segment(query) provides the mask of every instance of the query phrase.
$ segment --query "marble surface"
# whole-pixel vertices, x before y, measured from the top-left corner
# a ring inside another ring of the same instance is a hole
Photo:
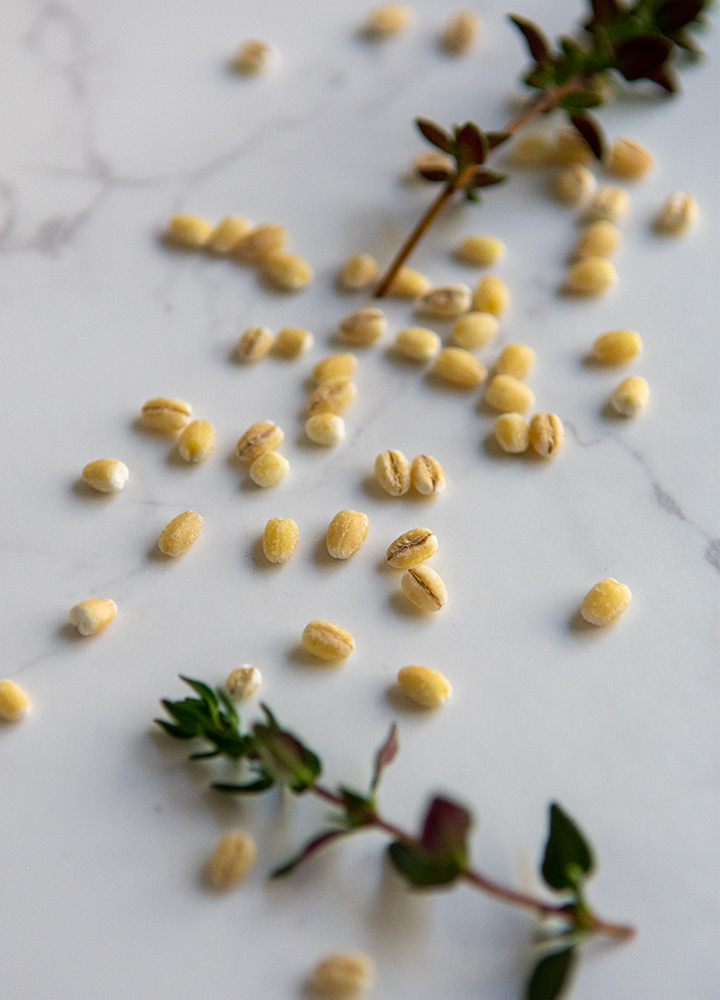
[[[512,885],[533,890],[549,801],[558,799],[588,830],[601,860],[591,897],[602,915],[635,923],[641,933],[632,945],[591,947],[573,993],[584,1000],[717,996],[717,602],[720,565],[717,447],[718,148],[712,122],[718,106],[718,34],[706,37],[710,58],[685,73],[683,97],[621,101],[602,111],[609,134],[633,136],[654,150],[658,169],[633,191],[614,291],[595,303],[568,301],[557,294],[576,221],[545,196],[546,175],[521,175],[474,207],[451,210],[413,261],[437,282],[475,279],[450,253],[463,233],[490,232],[506,240],[509,255],[497,269],[513,290],[513,309],[481,359],[491,364],[501,344],[520,339],[538,350],[531,381],[539,408],[559,412],[569,433],[566,448],[552,464],[500,455],[491,442],[492,416],[476,394],[448,390],[379,347],[362,352],[346,442],[332,452],[307,446],[300,417],[311,367],[331,349],[338,318],[368,301],[334,290],[337,262],[360,248],[386,261],[430,197],[426,186],[404,187],[398,179],[421,144],[410,123],[415,115],[500,127],[525,56],[496,0],[483,4],[483,37],[475,53],[455,61],[439,54],[434,40],[453,4],[419,1],[411,32],[375,47],[355,36],[367,6],[354,0],[174,3],[5,0],[0,11],[0,319],[3,341],[4,470],[0,492],[3,667],[31,695],[33,707],[23,724],[0,726],[0,989],[5,1000],[298,997],[312,962],[330,949],[367,948],[378,962],[377,1000],[510,1000],[520,995],[533,918],[468,890],[413,895],[386,869],[375,833],[334,848],[279,885],[264,876],[324,820],[323,808],[311,800],[229,801],[206,790],[211,767],[191,765],[151,727],[160,696],[181,696],[180,671],[217,683],[244,661],[262,668],[265,699],[325,757],[328,780],[361,783],[392,718],[399,721],[402,752],[383,782],[384,809],[398,823],[413,825],[430,791],[449,790],[477,811],[473,850],[478,867]],[[282,221],[317,272],[313,286],[297,296],[272,295],[246,268],[162,246],[157,233],[176,210]],[[449,587],[450,605],[430,621],[410,613],[381,557],[390,539],[417,523],[431,526],[442,543],[434,563]],[[586,362],[594,336],[620,325],[640,330],[646,350],[627,370],[650,381],[652,403],[636,422],[609,418],[603,404],[621,375]],[[185,467],[169,443],[137,428],[139,405],[158,393],[183,397],[218,429],[217,450],[202,467]],[[386,447],[437,455],[448,473],[448,491],[434,503],[380,496],[371,480],[374,456]],[[268,416],[284,426],[291,474],[274,492],[256,490],[230,458],[236,438],[251,422]],[[203,862],[221,833],[239,826],[253,831],[260,863],[241,890],[219,899],[201,884]],[[316,334],[310,356],[240,368],[229,355],[242,328],[304,325]],[[455,686],[452,703],[434,716],[411,711],[387,693],[399,667],[414,661],[441,668]],[[297,650],[302,627],[313,617],[334,618],[353,631],[358,649],[340,669],[313,665]],[[631,586],[633,605],[614,628],[584,627],[576,612],[586,589],[607,575]],[[331,563],[322,549],[326,524],[343,506],[367,511],[372,526],[365,548],[348,564]],[[697,195],[703,222],[680,242],[654,238],[648,222],[667,193],[680,187]],[[185,508],[204,514],[203,535],[186,557],[169,564],[154,548],[162,525]],[[282,54],[276,73],[252,81],[230,74],[227,59],[243,37],[267,38]],[[286,567],[268,568],[258,550],[258,536],[270,516],[292,516],[301,527],[298,551]],[[69,606],[88,596],[112,596],[120,611],[107,633],[81,640],[64,624]],[[91,495],[77,480],[83,464],[98,457],[119,457],[131,468],[128,487],[114,498]],[[561,32],[580,15],[578,3],[525,0],[520,11]],[[412,321],[407,304],[387,302],[391,331]]]

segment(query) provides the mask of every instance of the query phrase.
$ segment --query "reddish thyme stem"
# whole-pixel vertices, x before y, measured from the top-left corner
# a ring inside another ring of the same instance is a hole
[[[397,273],[404,264],[421,238],[456,192],[462,190],[475,168],[473,166],[460,174],[456,174],[448,180],[438,196],[429,207],[401,247],[385,275],[377,287],[374,294],[377,299],[386,295]],[[514,134],[541,114],[552,110],[561,98],[585,85],[581,79],[574,79],[541,95],[506,125],[503,131]]]
[[[574,912],[573,905],[548,903],[541,899],[515,890],[500,884],[471,869],[461,873],[464,879],[476,888],[508,903],[531,909],[543,917],[565,917],[572,919]],[[607,922],[591,914],[587,922],[586,930],[595,933],[603,933],[621,939],[630,939],[637,933],[633,927]],[[395,839],[413,845],[418,845],[418,839],[385,820],[374,812],[368,819],[367,827],[374,827],[387,833]],[[310,790],[318,797],[341,809],[346,808],[342,798],[321,785],[313,784]]]

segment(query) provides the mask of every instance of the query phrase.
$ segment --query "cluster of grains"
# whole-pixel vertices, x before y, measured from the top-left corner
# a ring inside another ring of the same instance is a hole
[[[241,436],[236,445],[235,453],[238,459],[249,466],[249,476],[256,485],[262,488],[271,488],[283,480],[289,470],[289,461],[276,450],[285,438],[281,428],[270,420],[262,420],[251,425]]]
[[[411,464],[402,451],[390,449],[378,454],[375,463],[375,476],[378,484],[387,495],[394,497],[403,496],[412,488],[421,495],[428,496],[438,495],[446,489],[446,479],[444,471],[438,460],[427,454],[416,455]]]
[[[357,358],[353,353],[339,352],[325,357],[315,364],[312,375],[318,384],[308,397],[306,412],[305,433],[313,443],[326,447],[331,447],[339,443],[345,436],[345,424],[342,416],[356,396],[357,388],[351,377],[357,366]],[[363,335],[369,338],[365,343],[370,343],[380,335],[376,329],[376,317],[354,313],[340,323],[346,323],[352,331],[348,342],[361,344]],[[361,310],[362,313],[379,313],[384,323],[380,310]],[[356,327],[363,332],[356,333]]]
[[[215,443],[215,429],[209,421],[201,419],[192,419],[192,406],[183,400],[163,397],[156,397],[145,402],[141,409],[141,420],[147,428],[159,434],[170,435],[180,432],[177,442],[177,450],[182,459],[191,463],[203,462],[213,450]]]
[[[190,214],[176,214],[169,219],[163,237],[168,244],[185,249],[204,250],[215,256],[227,256],[239,263],[256,267],[265,281],[276,289],[284,291],[297,291],[308,285],[314,278],[313,270],[305,258],[287,250],[288,237],[285,227],[277,223],[267,222],[256,225],[243,216],[227,216],[215,225],[202,217]]]
[[[524,454],[530,449],[541,458],[548,458],[554,456],[562,446],[564,441],[564,427],[559,417],[553,413],[535,413],[529,422],[521,412],[506,412],[496,419],[494,427],[494,435],[497,442],[507,454]]]
[[[437,551],[438,545],[436,536],[428,528],[415,528],[404,533],[393,541],[386,551],[386,560],[389,566],[405,571],[401,579],[401,587],[406,597],[415,607],[424,612],[435,612],[440,610],[446,605],[448,597],[446,586],[438,573],[428,566],[426,561]]]

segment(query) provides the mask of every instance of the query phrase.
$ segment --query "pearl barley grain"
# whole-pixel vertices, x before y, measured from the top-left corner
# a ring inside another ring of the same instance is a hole
[[[431,288],[431,282],[429,278],[420,272],[410,267],[401,267],[394,277],[387,290],[387,295],[392,297],[406,299],[415,299],[426,293]]]
[[[599,361],[605,364],[624,364],[640,353],[642,349],[642,340],[639,334],[635,331],[623,329],[606,332],[595,339],[593,346],[593,355]]]
[[[529,444],[529,426],[527,420],[522,414],[514,412],[502,413],[496,420],[494,427],[494,435],[501,448],[509,454],[521,454],[527,451]]]
[[[310,985],[313,991],[328,1000],[353,1000],[368,992],[373,986],[375,974],[374,964],[370,956],[361,952],[345,952],[326,956],[314,968],[310,977]]]
[[[457,347],[450,347],[442,349],[435,362],[434,372],[441,378],[461,388],[474,388],[487,377],[487,369],[478,359],[467,350]]]
[[[611,146],[607,157],[606,168],[609,173],[620,178],[634,181],[642,178],[655,166],[652,154],[640,144],[632,140],[621,138],[615,141]]]
[[[436,459],[429,455],[422,454],[415,457],[411,464],[411,486],[419,493],[424,496],[430,496],[442,493],[446,487],[446,478],[441,465]]]
[[[213,888],[222,891],[227,891],[237,886],[246,878],[254,863],[256,855],[256,849],[254,839],[244,832],[236,832],[225,835],[218,843],[209,861],[208,870],[209,881]]]
[[[242,42],[233,57],[231,64],[233,69],[242,75],[255,76],[266,72],[271,69],[277,60],[277,54],[273,47],[265,41],[254,39],[249,39]]]
[[[177,214],[172,216],[168,222],[165,233],[165,240],[175,246],[190,249],[199,249],[205,247],[211,237],[214,228],[212,223],[200,216],[189,214]]]
[[[553,147],[546,135],[540,132],[523,134],[514,139],[507,159],[513,166],[531,169],[545,166],[551,161],[553,153]]]
[[[463,10],[452,14],[447,22],[440,39],[441,46],[445,52],[451,55],[461,55],[469,51],[476,43],[480,27],[478,17],[473,11]]]
[[[101,493],[112,494],[119,492],[125,487],[129,477],[128,467],[122,461],[106,459],[98,459],[85,465],[82,471],[82,480],[93,489]]]
[[[263,551],[266,559],[273,564],[284,564],[292,557],[298,544],[299,534],[298,524],[293,520],[286,518],[271,518],[266,524],[262,539]]]
[[[314,340],[312,333],[306,329],[294,327],[283,327],[277,333],[273,346],[273,352],[277,355],[287,358],[295,358],[306,352],[312,348]]]
[[[251,463],[249,470],[249,476],[256,485],[262,488],[270,488],[279,484],[289,471],[289,463],[287,459],[276,451],[266,451]]]
[[[471,350],[483,347],[487,343],[497,334],[499,327],[499,322],[495,315],[489,312],[478,312],[472,311],[458,318],[454,323],[452,329],[452,340],[459,347],[467,350]]]
[[[352,313],[342,319],[339,325],[339,335],[345,343],[358,346],[366,346],[372,344],[384,334],[387,328],[387,321],[382,310],[372,307],[368,307]]]
[[[685,192],[677,192],[669,196],[654,219],[654,228],[657,233],[664,235],[680,235],[687,231],[697,220],[699,216],[699,211],[697,202],[691,195]]]
[[[575,164],[558,172],[551,182],[550,189],[551,193],[560,204],[575,207],[580,206],[588,200],[597,188],[597,182],[591,171],[586,167],[580,164]]]
[[[452,694],[452,688],[446,677],[438,671],[422,666],[412,665],[401,668],[397,676],[398,684],[403,693],[415,703],[425,708],[436,709],[445,703]]]
[[[30,705],[30,701],[24,690],[11,679],[0,680],[0,719],[9,722],[19,721],[24,715]]]
[[[572,257],[581,259],[591,257],[608,257],[615,251],[621,240],[620,230],[612,223],[606,220],[598,220],[584,228],[577,240],[571,255]]]
[[[229,254],[240,239],[252,229],[254,225],[250,220],[242,216],[227,216],[218,223],[213,230],[207,243],[206,248],[209,252],[219,255]]]
[[[581,606],[582,617],[589,623],[598,626],[602,626],[612,623],[626,611],[631,601],[631,593],[630,589],[613,578],[606,578],[595,585],[586,595]]]
[[[369,254],[363,253],[358,253],[350,256],[343,265],[338,278],[338,283],[341,288],[350,291],[355,291],[367,288],[372,284],[377,275],[378,267],[375,258]]]
[[[287,240],[287,235],[285,227],[276,223],[268,222],[259,224],[243,235],[234,245],[232,249],[233,256],[241,263],[260,264],[270,255],[285,248]]]
[[[429,528],[414,528],[404,533],[393,541],[386,551],[386,562],[394,568],[405,569],[421,565],[434,555],[438,548],[438,542],[436,537]]]
[[[377,455],[375,462],[375,475],[378,483],[389,496],[396,497],[406,494],[410,488],[411,476],[411,467],[409,461],[401,451],[389,449]]]
[[[418,301],[416,311],[420,314],[439,319],[453,319],[469,311],[472,299],[471,289],[466,284],[459,283],[432,288],[423,294]]]
[[[348,378],[344,376],[338,376],[323,380],[309,396],[307,406],[308,416],[324,413],[333,413],[342,415],[355,398],[357,390],[355,384]]]
[[[532,369],[536,360],[536,353],[530,346],[520,343],[510,343],[503,348],[495,364],[495,373],[510,375],[518,379],[523,379]]]
[[[81,601],[70,609],[68,617],[69,624],[75,627],[81,635],[88,636],[97,634],[105,629],[114,618],[117,612],[117,606],[114,601],[106,598],[94,598]]]
[[[395,338],[394,347],[397,352],[410,360],[424,362],[429,361],[437,355],[441,346],[440,337],[434,331],[420,327],[407,327],[398,331]]]
[[[284,434],[281,428],[272,421],[268,420],[262,420],[251,425],[242,435],[236,444],[236,455],[242,461],[251,463],[265,452],[277,449],[284,439]]]
[[[307,436],[313,443],[328,447],[336,446],[345,436],[345,424],[342,417],[334,413],[326,412],[309,417],[305,424],[305,431]]]
[[[146,426],[155,432],[168,434],[181,430],[191,419],[192,409],[189,403],[179,399],[163,397],[156,397],[146,401],[141,408],[141,419]]]
[[[635,417],[646,407],[649,399],[649,387],[647,381],[640,377],[629,377],[622,380],[613,391],[609,401],[614,410],[619,414],[626,417]]]
[[[245,663],[242,667],[234,669],[227,677],[224,684],[226,692],[233,701],[243,701],[248,699],[259,690],[262,680],[261,672],[255,667]]]
[[[441,610],[447,604],[447,590],[439,574],[425,564],[409,568],[403,575],[401,582],[402,589],[408,599],[421,611],[431,613]]]
[[[369,519],[365,513],[346,509],[338,512],[331,521],[326,534],[326,545],[329,555],[333,558],[339,560],[346,560],[355,554],[362,546],[367,536],[369,528]]]
[[[486,390],[485,397],[487,404],[498,410],[509,413],[524,413],[534,405],[535,400],[532,390],[521,381],[513,376],[505,374],[498,374],[490,382]]]
[[[473,312],[488,313],[498,317],[510,307],[510,292],[505,282],[496,275],[487,275],[480,280],[473,293],[472,306]]]
[[[354,641],[352,635],[345,629],[336,623],[326,620],[312,620],[305,628],[302,635],[302,645],[309,652],[320,659],[330,662],[336,662],[346,659],[352,652],[354,648]]]
[[[247,328],[241,335],[234,349],[234,360],[244,364],[252,364],[256,363],[265,357],[273,346],[274,334],[272,330],[267,327],[258,326]]]
[[[308,261],[298,254],[278,250],[267,254],[261,261],[262,273],[266,280],[276,288],[283,291],[297,291],[307,286],[314,279],[314,273]]]
[[[393,2],[386,2],[375,7],[369,12],[362,29],[362,34],[369,39],[377,40],[389,38],[402,33],[411,23],[413,16],[413,9],[408,4]]]
[[[486,267],[491,266],[504,257],[506,253],[506,247],[503,241],[498,238],[487,235],[468,235],[462,239],[455,252],[456,258],[463,263],[477,267]]]
[[[350,377],[357,367],[357,358],[354,354],[348,353],[334,353],[320,360],[315,366],[313,370],[313,378],[318,381],[322,381],[332,378],[342,376]]]
[[[161,533],[158,542],[158,548],[166,555],[174,558],[183,554],[192,546],[198,537],[203,525],[203,520],[202,516],[192,511],[185,511],[174,518],[167,524]]]
[[[540,457],[547,458],[552,456],[562,447],[564,440],[564,427],[559,417],[552,413],[535,413],[531,419],[529,426],[529,445]]]
[[[603,185],[597,189],[590,201],[582,219],[585,223],[603,220],[616,223],[627,213],[630,202],[629,195],[621,188],[610,185]]]
[[[585,257],[569,267],[563,288],[565,292],[578,296],[595,297],[603,294],[617,282],[617,272],[612,263],[603,257]]]
[[[204,461],[213,450],[215,442],[215,432],[212,424],[205,420],[192,420],[183,430],[178,439],[178,452],[185,461],[192,463],[198,463]]]

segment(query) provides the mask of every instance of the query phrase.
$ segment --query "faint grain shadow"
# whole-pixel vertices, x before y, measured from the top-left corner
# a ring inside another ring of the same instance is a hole
[[[394,681],[386,690],[385,695],[387,702],[393,709],[406,715],[430,717],[435,714],[434,710],[419,705],[403,693],[398,683]]]
[[[326,536],[322,534],[316,541],[313,547],[312,557],[315,565],[322,568],[336,570],[340,568],[346,560],[339,560],[332,557],[328,551],[326,541]]]
[[[288,652],[288,662],[294,666],[313,672],[334,671],[342,667],[345,661],[341,660],[336,662],[323,660],[315,656],[306,650],[301,644],[297,644]]]
[[[429,623],[433,618],[434,612],[424,612],[410,602],[401,589],[398,589],[390,595],[388,600],[391,608],[400,616],[404,618],[416,621]]]
[[[589,638],[599,637],[607,626],[598,627],[588,622],[583,618],[580,608],[576,608],[568,620],[568,631],[572,634]]]
[[[375,475],[370,473],[363,477],[362,484],[362,489],[369,498],[383,503],[396,502],[401,498],[391,496],[385,492],[379,484]]]
[[[72,484],[70,488],[70,492],[82,500],[92,503],[101,503],[110,501],[116,494],[112,493],[104,493],[94,489],[81,478],[77,478]]]
[[[64,621],[58,628],[58,635],[68,642],[74,644],[85,642],[98,636],[85,636],[81,635],[75,626],[71,625],[69,621]]]

